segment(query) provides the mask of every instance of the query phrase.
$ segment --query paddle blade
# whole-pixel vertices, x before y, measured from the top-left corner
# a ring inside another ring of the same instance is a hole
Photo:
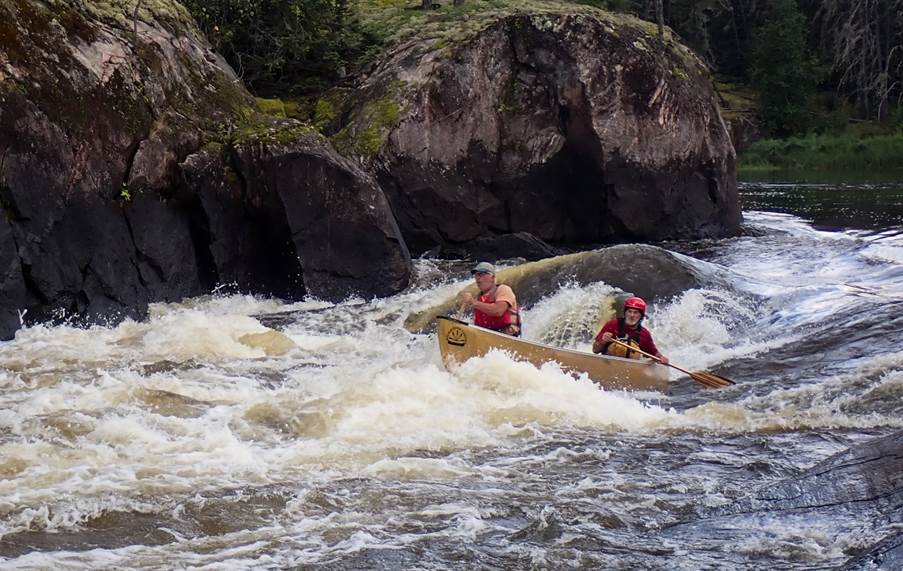
[[[725,377],[706,372],[698,371],[690,373],[690,377],[694,380],[707,387],[715,389],[727,387],[736,384],[735,382]]]

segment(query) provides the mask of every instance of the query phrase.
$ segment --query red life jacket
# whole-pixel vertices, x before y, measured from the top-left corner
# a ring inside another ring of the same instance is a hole
[[[510,334],[516,336],[520,336],[521,323],[518,307],[510,307],[501,316],[490,316],[476,309],[474,311],[474,324],[481,327]],[[496,300],[496,294],[499,283],[491,291],[480,295],[478,299],[480,302],[494,304]]]

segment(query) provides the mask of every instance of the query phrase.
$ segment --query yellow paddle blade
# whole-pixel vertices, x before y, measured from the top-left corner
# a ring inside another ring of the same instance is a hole
[[[734,385],[735,382],[725,377],[706,372],[698,371],[690,373],[691,378],[707,387],[715,389],[722,388]]]

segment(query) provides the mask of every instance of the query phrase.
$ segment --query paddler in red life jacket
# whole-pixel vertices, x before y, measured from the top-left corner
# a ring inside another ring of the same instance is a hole
[[[480,292],[479,296],[476,300],[470,292],[464,292],[461,296],[460,304],[463,310],[473,306],[474,314],[474,325],[490,329],[513,336],[521,336],[519,310],[515,294],[509,286],[502,284],[496,284],[495,267],[487,262],[479,262],[471,271]]]
[[[645,301],[638,297],[630,297],[624,303],[624,317],[612,319],[605,324],[596,336],[592,348],[593,352],[622,357],[639,359],[643,356],[638,352],[629,350],[620,345],[610,342],[614,338],[631,346],[656,356],[664,365],[669,363],[668,358],[661,354],[657,348],[649,331],[641,325],[647,307]]]

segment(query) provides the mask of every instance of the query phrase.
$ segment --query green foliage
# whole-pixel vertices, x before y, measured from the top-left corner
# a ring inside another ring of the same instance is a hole
[[[769,0],[765,20],[755,33],[751,74],[753,82],[759,92],[762,104],[762,118],[766,132],[779,137],[805,132],[813,121],[809,112],[817,83],[816,69],[807,56],[805,43],[806,29],[804,18],[795,0]]]
[[[755,142],[743,152],[739,159],[740,171],[751,170],[797,168],[828,170],[832,169],[901,168],[900,158],[903,154],[903,131],[893,132],[876,124],[869,124],[869,129],[882,134],[869,135],[865,132],[850,130],[838,135],[813,135],[783,139],[768,139]]]
[[[365,33],[351,12],[347,0],[185,0],[185,4],[213,45],[214,49],[223,55],[256,93],[303,92],[320,89],[336,80],[352,68],[375,42],[373,37]]]
[[[324,131],[331,122],[335,119],[337,112],[333,103],[327,99],[321,98],[316,101],[314,109],[313,122],[318,131]]]
[[[130,202],[132,198],[130,191],[126,183],[123,182],[120,189],[119,198],[125,202]]]

